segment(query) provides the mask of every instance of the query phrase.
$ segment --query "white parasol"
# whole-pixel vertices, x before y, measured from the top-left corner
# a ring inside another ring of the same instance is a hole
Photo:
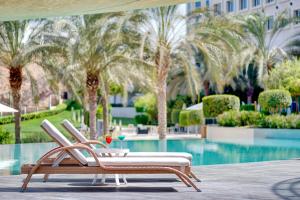
[[[3,104],[0,103],[0,113],[3,113],[1,112],[6,113],[12,113],[17,112],[19,111],[15,109],[7,106]]]

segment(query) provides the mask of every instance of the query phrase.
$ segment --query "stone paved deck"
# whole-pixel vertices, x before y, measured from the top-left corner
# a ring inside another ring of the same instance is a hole
[[[300,160],[289,160],[287,161],[280,161],[240,164],[207,166],[195,167],[194,170],[202,178],[202,183],[196,183],[202,190],[202,192],[196,192],[191,188],[186,187],[172,176],[163,176],[163,178],[158,178],[161,176],[152,176],[135,175],[127,177],[129,184],[126,186],[114,187],[112,179],[109,184],[104,186],[100,184],[95,186],[91,186],[92,175],[78,175],[72,176],[64,175],[54,176],[46,183],[41,183],[41,176],[36,175],[29,185],[28,191],[24,193],[19,192],[22,178],[25,176],[12,176],[0,177],[0,199],[43,199],[47,200],[56,199],[86,199],[118,200],[151,199],[179,200],[183,199],[232,200],[252,199],[255,200],[273,200],[277,199],[294,200],[300,200]]]

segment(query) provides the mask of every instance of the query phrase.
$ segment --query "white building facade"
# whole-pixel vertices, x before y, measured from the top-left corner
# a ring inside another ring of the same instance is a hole
[[[300,0],[196,0],[195,3],[189,3],[187,6],[187,11],[188,13],[197,8],[208,8],[213,11],[215,15],[224,14],[232,14],[234,15],[247,14],[255,12],[264,11],[269,18],[268,25],[268,29],[272,29],[274,19],[278,13],[286,11],[287,15],[291,17],[300,17]],[[286,41],[297,33],[300,33],[300,19],[299,23],[295,22],[290,24],[286,27],[282,31],[274,43],[276,46],[280,46],[284,45]]]

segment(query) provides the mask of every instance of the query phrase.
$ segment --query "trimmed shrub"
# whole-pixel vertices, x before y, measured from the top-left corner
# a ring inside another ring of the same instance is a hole
[[[146,93],[148,94],[139,97],[135,100],[134,105],[135,108],[138,113],[142,113],[144,112],[148,114],[149,120],[150,121],[153,123],[157,122],[156,121],[157,115],[157,110],[156,99],[155,95],[151,93]]]
[[[203,112],[205,117],[208,118],[212,118],[216,117],[226,111],[232,110],[239,111],[240,107],[240,101],[238,97],[233,95],[209,95],[211,96],[204,97],[203,100]]]
[[[258,126],[263,118],[264,117],[261,113],[257,112],[249,111],[241,111],[240,114],[240,121],[241,119],[240,124],[242,126]]]
[[[135,116],[135,121],[137,124],[141,124],[146,125],[148,124],[150,120],[148,115],[146,114],[140,114]]]
[[[249,126],[253,127],[270,128],[274,128],[295,129],[300,129],[300,115],[293,115],[285,116],[277,114],[268,116],[264,116],[264,115],[258,112],[248,111],[243,111],[239,112],[235,111],[229,111],[227,112],[222,113],[224,114],[219,115],[217,119],[220,126],[227,126],[231,127],[238,126]]]
[[[22,114],[21,116],[21,120],[24,121],[34,119],[43,118],[54,115],[58,114],[66,110],[66,104],[63,104],[59,105],[55,108],[53,110],[49,110],[37,112],[34,112],[26,114]],[[0,118],[0,124],[4,124],[13,123],[14,121],[14,116],[8,116]]]
[[[174,125],[175,124],[179,123],[179,118],[181,110],[177,109],[173,109],[171,113],[171,121]]]
[[[267,111],[271,113],[279,113],[283,110],[282,109],[288,108],[291,105],[292,101],[292,99],[290,93],[286,90],[266,90],[268,91],[261,92],[259,95],[258,101],[262,109],[262,110]]]
[[[261,127],[266,128],[278,128],[295,129],[299,129],[300,127],[300,115],[294,115],[284,116],[277,114],[273,115],[272,115],[265,117],[261,124]]]
[[[99,119],[103,119],[103,109],[102,105],[99,105],[97,108],[96,114],[96,118]]]
[[[245,105],[241,105],[240,108],[241,111],[255,111],[255,105],[253,104],[243,104]]]
[[[180,112],[179,119],[179,125],[182,126],[186,126],[199,125],[203,122],[202,111],[200,110],[184,110]]]
[[[70,100],[66,101],[67,106],[66,109],[66,110],[70,110],[68,111],[72,110],[72,107],[75,111],[76,110],[82,109],[82,105],[80,103],[75,100]]]
[[[14,122],[14,117],[12,114],[11,116],[7,116],[3,117],[0,118],[0,125],[12,123]]]
[[[228,111],[221,114],[217,117],[217,121],[220,126],[233,127],[242,125],[241,124],[241,116],[240,112],[236,111]]]
[[[295,114],[286,116],[286,120],[287,128],[296,129],[300,129],[300,115],[293,115]]]
[[[188,110],[184,110],[180,112],[179,119],[179,125],[182,126],[189,126],[189,112]]]
[[[199,125],[203,123],[202,110],[191,110],[189,113],[189,119],[190,121],[189,120],[190,125]]]
[[[96,119],[103,119],[103,109],[102,105],[98,105],[96,113]],[[89,118],[90,114],[89,116],[89,111],[84,111],[84,123],[87,125],[89,125]],[[112,118],[111,114],[109,114],[109,117]],[[109,112],[111,109],[111,107],[109,107]]]
[[[12,143],[12,138],[10,133],[2,128],[1,126],[0,128],[0,144],[7,144]]]
[[[264,128],[287,128],[287,126],[286,117],[281,115],[276,114],[274,115],[266,116],[262,122],[261,126]]]

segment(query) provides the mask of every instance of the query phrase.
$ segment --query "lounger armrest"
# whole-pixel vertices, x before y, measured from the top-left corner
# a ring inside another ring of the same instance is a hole
[[[57,147],[51,150],[42,156],[37,162],[36,167],[38,167],[43,161],[47,159],[53,155],[55,154],[63,151],[68,152],[70,150],[75,149],[82,150],[86,150],[95,160],[96,164],[102,168],[104,168],[106,167],[102,164],[100,162],[95,152],[89,147],[85,145],[81,144],[75,144],[71,146]]]

